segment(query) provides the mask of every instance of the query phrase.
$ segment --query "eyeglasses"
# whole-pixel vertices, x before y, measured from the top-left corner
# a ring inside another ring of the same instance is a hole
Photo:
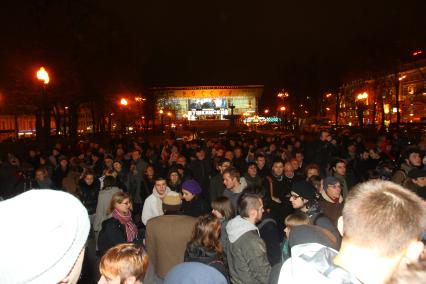
[[[300,198],[302,197],[294,194],[289,194],[288,193],[287,198],[291,198],[290,199],[292,198],[296,200],[299,198]]]

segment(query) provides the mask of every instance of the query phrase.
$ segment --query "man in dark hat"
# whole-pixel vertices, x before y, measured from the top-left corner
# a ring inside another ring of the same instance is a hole
[[[323,191],[321,192],[321,196],[319,202],[321,208],[324,215],[328,217],[332,222],[334,226],[337,226],[337,222],[338,218],[342,215],[343,204],[342,188],[339,180],[332,176],[328,176],[328,177],[324,179],[323,186]]]

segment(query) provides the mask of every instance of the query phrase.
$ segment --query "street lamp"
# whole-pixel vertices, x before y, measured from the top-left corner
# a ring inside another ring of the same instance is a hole
[[[164,113],[163,109],[161,109],[159,110],[160,118],[160,122],[161,124],[160,129],[163,134],[163,127],[164,129],[163,120],[163,113]]]
[[[123,98],[120,100],[120,104],[123,106],[127,106],[128,104],[128,103],[127,99]]]
[[[368,100],[368,93],[366,92],[365,92],[358,94],[356,97],[357,113],[358,111],[359,126],[362,128],[364,124],[364,110],[365,110],[368,103],[367,98]]]
[[[37,133],[37,137],[38,137],[42,139],[43,138],[47,138],[50,134],[50,112],[47,107],[46,104],[46,86],[49,84],[50,80],[48,72],[46,71],[44,67],[40,67],[38,71],[36,73],[36,78],[40,81],[41,85],[41,90],[42,110],[40,115],[40,119],[37,124],[36,129],[37,131],[41,133]],[[39,136],[38,134],[41,134],[40,137]]]
[[[264,114],[268,114],[269,113],[269,109],[265,109],[264,112]]]
[[[42,81],[44,85],[46,85],[48,84],[50,80],[48,72],[46,71],[44,67],[39,67],[41,68],[37,71],[36,76],[39,81]]]
[[[286,108],[285,106],[281,106],[280,108],[281,114],[281,123],[283,128],[284,126],[284,119],[285,121],[284,117],[284,113],[286,109]]]

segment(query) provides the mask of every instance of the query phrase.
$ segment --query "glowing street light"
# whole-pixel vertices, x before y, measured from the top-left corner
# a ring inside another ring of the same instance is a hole
[[[127,99],[123,98],[120,100],[120,104],[123,106],[127,106],[128,104],[128,103]]]
[[[285,108],[287,107],[284,106],[280,107],[281,112],[282,111],[285,111],[287,109]]]
[[[332,95],[332,93],[328,93],[325,95],[326,98],[330,98]]]
[[[289,97],[289,93],[287,92],[280,91],[277,95],[277,97],[281,98],[285,98]]]
[[[46,85],[48,84],[50,80],[48,72],[46,71],[44,67],[39,67],[41,68],[37,71],[36,75],[37,79],[41,81]]]
[[[167,116],[171,117],[173,115],[171,114],[173,113],[169,112],[168,111]]]
[[[164,112],[161,108],[159,111],[160,114],[163,114]]]
[[[270,113],[269,112],[269,109],[265,109],[264,112],[266,114]]]
[[[402,75],[404,76],[401,76],[397,79],[400,81],[401,81],[406,78],[406,75]]]
[[[363,92],[363,93],[357,95],[357,100],[363,100],[368,98],[368,94],[367,92]]]

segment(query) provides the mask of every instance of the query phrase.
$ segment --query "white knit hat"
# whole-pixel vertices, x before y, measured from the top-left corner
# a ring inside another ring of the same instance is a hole
[[[70,194],[64,192],[51,190],[31,190],[10,199],[0,202],[0,283],[57,283],[66,277],[73,267],[86,242],[90,227],[87,211],[78,199]]]

